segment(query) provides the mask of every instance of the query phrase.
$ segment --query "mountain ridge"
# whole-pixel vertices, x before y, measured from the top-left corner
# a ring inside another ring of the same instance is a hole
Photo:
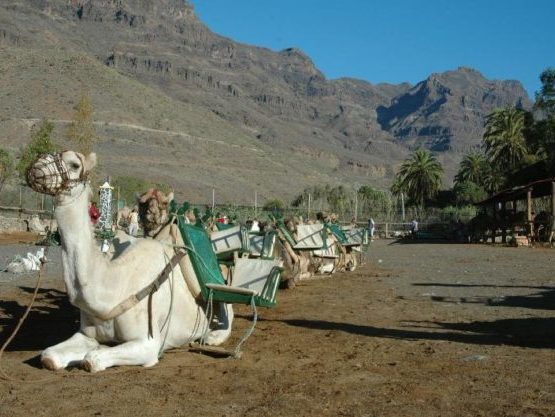
[[[206,145],[206,165],[219,163],[222,171],[212,170],[210,179],[200,182],[230,197],[239,195],[220,184],[233,184],[226,176],[236,176],[246,189],[238,194],[251,195],[254,187],[264,188],[268,195],[290,196],[301,189],[319,182],[388,185],[397,166],[412,149],[423,146],[436,151],[451,178],[462,151],[478,145],[485,115],[497,106],[516,105],[528,108],[530,101],[520,82],[488,80],[475,70],[464,67],[432,75],[417,84],[372,83],[348,77],[328,80],[305,53],[297,48],[288,48],[275,52],[267,48],[242,44],[214,33],[197,18],[191,5],[184,1],[166,0],[154,3],[146,0],[19,0],[7,5],[0,5],[0,46],[8,58],[0,67],[5,77],[2,92],[4,118],[10,120],[46,117],[66,120],[80,89],[89,89],[96,109],[95,118],[103,123],[140,125],[153,130],[145,143],[165,142],[154,132],[166,130],[248,145],[279,161],[282,171],[270,172],[251,186],[242,169],[240,152],[230,160],[212,155],[212,149]],[[175,175],[156,173],[160,178],[192,192],[196,197],[203,193],[185,159],[183,163],[187,179],[178,179]],[[22,141],[24,129],[0,121],[0,133],[11,132],[7,143],[16,143],[16,131]],[[101,155],[119,144],[111,129],[100,130],[107,136],[100,147]],[[134,166],[134,160],[123,157],[121,162],[131,174],[145,175],[144,171]],[[24,88],[33,85],[44,94],[29,94]],[[167,157],[168,151],[159,149],[159,158]],[[106,170],[115,168],[109,163]]]

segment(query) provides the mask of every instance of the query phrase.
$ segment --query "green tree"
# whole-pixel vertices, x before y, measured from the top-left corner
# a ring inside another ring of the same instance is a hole
[[[460,164],[459,170],[455,177],[455,182],[460,183],[470,181],[476,184],[483,185],[487,170],[487,162],[483,153],[470,153],[464,156]]]
[[[330,210],[335,212],[341,214],[345,213],[351,202],[352,193],[347,192],[344,186],[340,185],[335,187],[328,191],[327,198]]]
[[[362,213],[372,214],[374,215],[379,214],[388,216],[392,208],[392,203],[391,194],[385,191],[374,188],[370,186],[363,186],[358,189],[359,200],[362,207]]]
[[[505,185],[506,181],[506,177],[501,169],[495,166],[490,166],[486,173],[484,180],[484,187],[488,193],[492,194],[498,191]]]
[[[439,190],[442,184],[443,169],[440,163],[430,151],[426,150],[417,150],[408,158],[402,164],[396,176],[395,182],[399,190],[406,193],[417,205],[423,208],[426,199],[433,198]]]
[[[464,205],[473,204],[483,200],[487,197],[487,193],[483,187],[471,181],[463,181],[456,184],[453,190],[457,204],[460,206]]]
[[[0,148],[0,193],[6,182],[11,178],[14,173],[14,161],[11,155],[7,150]]]
[[[71,121],[66,130],[66,137],[70,142],[74,143],[75,150],[85,155],[87,155],[93,151],[94,144],[97,138],[93,118],[93,108],[89,94],[84,92],[81,97],[79,102],[76,107]]]
[[[530,149],[536,153],[538,157],[545,160],[551,175],[555,175],[555,69],[549,67],[539,76],[542,83],[540,91],[536,92],[536,97],[535,108],[541,111],[543,117],[533,123],[532,127],[526,131],[526,140]]]
[[[46,119],[43,119],[39,126],[32,129],[30,142],[21,151],[16,168],[19,174],[20,178],[25,179],[26,173],[29,167],[37,158],[40,154],[56,152],[58,148],[52,141],[51,136],[54,129],[54,124]]]
[[[145,192],[150,188],[156,188],[165,193],[171,191],[171,187],[165,184],[150,182],[143,179],[129,176],[120,176],[115,179],[111,185],[117,190],[119,191],[120,199],[125,200],[126,204],[131,207],[135,205],[138,196]]]
[[[528,152],[524,134],[526,126],[525,121],[525,111],[514,108],[505,108],[496,110],[487,116],[485,125],[486,129],[483,138],[486,156],[490,163],[500,168],[505,172],[515,169]]]
[[[540,110],[544,112],[547,117],[555,115],[555,68],[546,68],[540,75],[540,80],[542,84],[540,91],[536,92],[535,108]]]
[[[264,212],[265,211],[280,211],[285,209],[285,205],[283,201],[279,199],[275,198],[274,199],[270,199],[266,201],[263,207]]]

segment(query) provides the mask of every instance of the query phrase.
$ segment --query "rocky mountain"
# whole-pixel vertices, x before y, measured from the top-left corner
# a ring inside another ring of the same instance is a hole
[[[279,52],[235,42],[212,32],[196,17],[192,6],[182,0],[17,0],[0,3],[0,139],[5,145],[16,148],[27,139],[29,126],[43,116],[57,121],[60,135],[83,88],[91,93],[100,141],[98,148],[104,173],[136,175],[170,183],[189,199],[206,200],[213,187],[223,200],[248,200],[256,189],[261,197],[287,197],[316,182],[387,186],[398,164],[415,147],[424,146],[436,151],[451,176],[462,151],[478,143],[482,134],[484,116],[497,107],[512,105],[530,106],[528,96],[518,81],[489,81],[475,70],[464,68],[433,75],[418,84],[375,84],[348,78],[327,80],[305,53],[293,47]]]

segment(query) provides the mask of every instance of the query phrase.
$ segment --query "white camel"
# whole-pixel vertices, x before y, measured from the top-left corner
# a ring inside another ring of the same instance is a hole
[[[214,331],[207,330],[209,325],[205,312],[197,303],[189,290],[179,267],[175,266],[169,277],[151,297],[146,297],[128,309],[117,307],[154,281],[174,255],[174,248],[152,239],[138,239],[131,244],[118,256],[111,258],[101,253],[94,239],[92,226],[88,214],[88,207],[91,191],[86,179],[88,172],[96,165],[96,154],[86,156],[72,151],[66,151],[59,154],[42,156],[32,166],[28,174],[29,185],[37,191],[57,196],[55,214],[62,240],[63,275],[70,302],[81,310],[80,331],[67,340],[43,351],[40,359],[46,368],[56,370],[71,366],[79,365],[93,373],[116,365],[135,365],[152,366],[157,363],[162,352],[202,337],[208,331],[207,344],[220,345],[230,336],[232,318],[231,314],[226,326]]]

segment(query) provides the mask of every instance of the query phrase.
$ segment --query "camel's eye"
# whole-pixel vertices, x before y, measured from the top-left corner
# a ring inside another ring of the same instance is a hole
[[[70,165],[71,168],[75,170],[79,169],[80,167],[80,165],[78,163],[74,162],[73,161]]]

